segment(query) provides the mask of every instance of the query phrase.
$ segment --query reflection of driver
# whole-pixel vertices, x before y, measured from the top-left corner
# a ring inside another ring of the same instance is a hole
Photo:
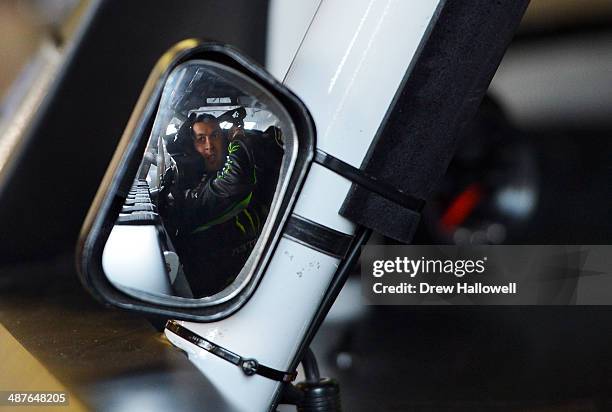
[[[172,207],[167,208],[169,216],[164,216],[174,228],[175,244],[195,297],[207,296],[220,291],[232,281],[243,266],[257,240],[266,219],[271,198],[270,186],[275,187],[277,181],[270,182],[259,165],[256,157],[262,157],[261,150],[254,148],[254,141],[245,135],[238,135],[230,142],[219,126],[219,120],[210,114],[199,114],[191,123],[190,133],[192,147],[203,162],[205,172],[199,182],[188,186],[174,182],[171,196]],[[268,181],[263,186],[259,180]],[[174,172],[170,175],[179,175]]]
[[[203,157],[207,175],[196,188],[186,191],[184,198],[183,222],[196,232],[200,231],[236,216],[241,212],[248,215],[248,206],[252,199],[256,184],[255,163],[254,154],[244,139],[236,139],[229,144],[220,127],[216,118],[211,115],[204,114],[198,116],[192,127],[193,144],[196,151]]]

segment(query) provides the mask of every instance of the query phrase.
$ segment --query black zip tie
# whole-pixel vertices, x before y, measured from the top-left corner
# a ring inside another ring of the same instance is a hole
[[[420,213],[425,205],[425,201],[402,191],[383,181],[327,153],[317,149],[315,153],[314,162],[340,175],[359,186],[407,209],[415,212]]]
[[[169,320],[166,324],[166,329],[193,344],[241,368],[245,375],[250,376],[257,374],[272,380],[283,382],[293,382],[296,378],[298,372],[285,372],[260,364],[256,359],[244,358],[202,337],[190,330],[184,327],[174,320]]]

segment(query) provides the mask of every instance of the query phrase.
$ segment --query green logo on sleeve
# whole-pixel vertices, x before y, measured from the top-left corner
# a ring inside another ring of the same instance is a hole
[[[239,149],[240,145],[238,142],[230,142],[228,146],[228,153],[231,154],[235,152]]]

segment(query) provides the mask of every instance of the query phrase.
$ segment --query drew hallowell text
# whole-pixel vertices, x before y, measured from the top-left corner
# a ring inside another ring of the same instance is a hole
[[[480,283],[469,284],[464,282],[453,285],[432,285],[425,282],[421,282],[417,285],[410,283],[404,282],[394,285],[385,285],[378,282],[373,284],[373,292],[376,294],[516,294],[517,288],[517,284],[513,282],[503,285],[484,285]]]

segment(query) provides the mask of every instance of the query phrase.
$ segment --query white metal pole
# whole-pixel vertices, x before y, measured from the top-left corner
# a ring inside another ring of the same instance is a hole
[[[313,116],[318,131],[316,147],[354,166],[359,167],[406,73],[438,5],[439,0],[406,1],[402,0],[323,0],[306,34],[286,76],[285,84],[303,100]],[[244,357],[255,358],[261,363],[280,370],[288,368],[339,265],[339,260],[283,237],[257,290],[241,310],[224,320],[212,323],[183,322],[184,326],[207,339]],[[269,409],[281,384],[260,376],[246,376],[241,369],[169,333],[169,339],[190,354],[190,359],[225,397],[240,411],[264,411]],[[295,206],[294,213],[323,225],[348,234],[354,234],[355,225],[339,215],[338,211],[350,187],[349,181],[314,163]]]

